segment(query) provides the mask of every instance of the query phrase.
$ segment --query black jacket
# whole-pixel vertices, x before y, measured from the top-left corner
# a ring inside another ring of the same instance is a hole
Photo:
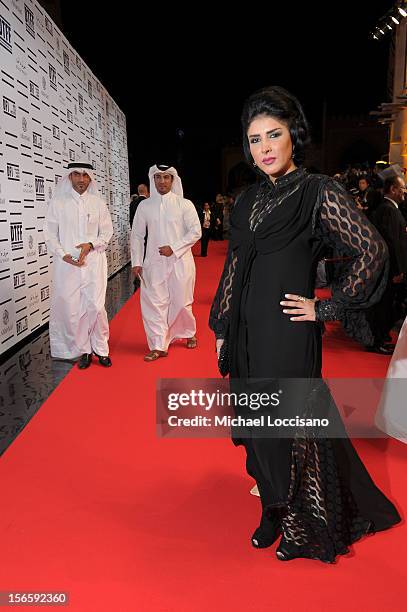
[[[384,239],[388,246],[390,263],[390,276],[398,275],[402,272],[407,273],[407,241],[406,222],[401,212],[392,201],[384,198],[372,215],[372,221]]]
[[[147,196],[139,195],[131,200],[130,205],[129,213],[129,217],[130,227],[132,227],[133,222],[134,218],[137,208],[141,201],[143,201],[146,197]]]

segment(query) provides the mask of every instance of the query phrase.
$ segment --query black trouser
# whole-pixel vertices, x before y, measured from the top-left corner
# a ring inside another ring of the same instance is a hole
[[[210,229],[208,228],[202,228],[201,247],[201,256],[207,256],[208,242],[209,242],[210,234]]]
[[[385,342],[390,331],[394,325],[395,321],[394,316],[394,308],[395,286],[390,280],[379,302],[370,308],[367,315],[374,337],[374,346],[382,346]]]

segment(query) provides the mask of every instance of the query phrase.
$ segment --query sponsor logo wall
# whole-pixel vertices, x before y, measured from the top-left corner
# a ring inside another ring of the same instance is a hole
[[[0,354],[30,333],[48,321],[52,280],[52,256],[48,252],[43,236],[43,225],[46,210],[59,178],[69,162],[86,159],[93,165],[100,190],[108,205],[114,225],[114,235],[107,251],[109,276],[129,262],[128,220],[129,182],[125,117],[110,96],[41,7],[33,0],[5,0],[0,3]]]

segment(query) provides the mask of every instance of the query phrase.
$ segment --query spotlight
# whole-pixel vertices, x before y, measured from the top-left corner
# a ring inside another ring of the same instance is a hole
[[[403,8],[399,7],[398,8],[399,13],[403,16],[401,17],[407,17],[407,13]]]
[[[380,34],[383,34],[384,36],[385,32],[381,29],[378,30],[382,33]]]
[[[399,25],[400,22],[393,16],[391,16],[392,21],[396,24]]]
[[[388,24],[386,24],[386,27],[390,30],[392,30],[392,27]]]

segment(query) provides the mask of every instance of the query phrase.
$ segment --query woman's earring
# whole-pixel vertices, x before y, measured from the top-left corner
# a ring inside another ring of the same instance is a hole
[[[255,167],[257,165],[255,161],[253,161],[253,166]]]
[[[295,145],[292,150],[292,156],[290,157],[294,158],[295,154]]]

